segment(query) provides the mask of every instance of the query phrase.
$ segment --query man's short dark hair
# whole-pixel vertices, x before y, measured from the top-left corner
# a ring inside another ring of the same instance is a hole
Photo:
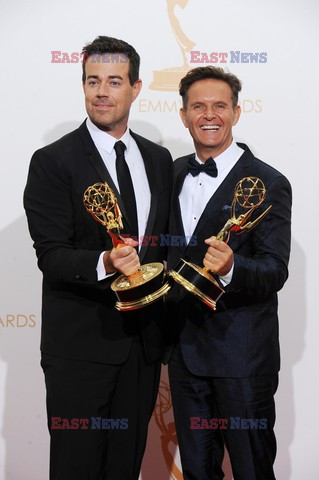
[[[230,73],[225,72],[222,68],[211,66],[204,67],[198,67],[191,70],[181,79],[179,87],[179,92],[182,97],[183,103],[183,107],[186,111],[187,106],[188,96],[188,91],[192,84],[200,80],[209,79],[214,79],[221,80],[228,84],[232,91],[232,95],[233,107],[236,107],[238,103],[238,94],[241,90],[241,81],[234,75]]]
[[[88,44],[84,47],[82,51],[83,56],[82,73],[82,78],[83,84],[86,80],[85,63],[89,56],[93,55],[97,55],[106,53],[115,54],[122,54],[126,56],[129,60],[129,76],[130,84],[133,85],[139,78],[140,56],[133,47],[124,41],[115,38],[104,36],[98,36],[93,42]]]

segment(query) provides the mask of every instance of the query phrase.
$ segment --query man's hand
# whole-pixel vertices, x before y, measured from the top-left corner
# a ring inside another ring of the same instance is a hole
[[[126,276],[130,275],[136,272],[140,266],[139,257],[135,248],[134,247],[138,245],[138,242],[129,238],[123,238],[126,245],[119,248],[114,248],[110,251],[107,251],[104,253],[103,260],[106,273],[113,273],[117,271]]]
[[[217,240],[215,236],[213,236],[205,240],[205,243],[209,245],[209,247],[205,255],[203,262],[205,267],[209,269],[212,272],[220,276],[224,276],[228,274],[232,267],[234,262],[233,253],[232,249],[223,241]]]

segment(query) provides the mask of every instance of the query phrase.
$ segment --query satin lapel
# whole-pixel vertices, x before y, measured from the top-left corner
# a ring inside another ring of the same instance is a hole
[[[121,196],[116,186],[113,181],[111,176],[92,139],[84,122],[79,128],[79,132],[82,140],[85,146],[86,153],[88,154],[88,158],[90,162],[96,171],[103,182],[106,182],[113,191],[117,199],[119,207],[123,216],[129,227],[132,230]]]
[[[234,194],[234,189],[238,181],[247,175],[245,172],[251,165],[254,157],[246,145],[242,144],[238,145],[246,150],[210,199],[205,208],[198,222],[193,235],[198,237],[202,235],[205,228],[207,231],[207,238],[212,235],[216,235],[220,229],[224,226],[225,221],[230,217],[230,208]]]
[[[130,131],[130,133],[136,142],[141,153],[143,159],[147,177],[151,194],[151,201],[149,214],[144,235],[148,237],[152,235],[158,204],[158,191],[156,181],[154,168],[153,163],[153,156],[151,151],[142,143],[141,138],[137,135]],[[148,246],[142,245],[139,254],[140,259],[141,263],[146,253]]]

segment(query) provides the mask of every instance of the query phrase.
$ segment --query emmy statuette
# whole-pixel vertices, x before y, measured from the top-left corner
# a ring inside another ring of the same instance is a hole
[[[111,287],[115,293],[118,300],[115,305],[116,309],[123,311],[127,311],[139,309],[148,305],[158,300],[166,294],[171,287],[167,281],[165,281],[164,266],[162,263],[156,262],[140,266],[137,272],[129,276],[121,275],[112,282]],[[126,245],[121,236],[120,231],[123,227],[122,216],[117,199],[114,193],[107,183],[96,183],[86,189],[83,198],[84,206],[94,219],[106,227],[108,233],[111,237],[114,248],[120,248]]]
[[[165,68],[161,70],[157,70],[153,71],[153,80],[149,86],[149,89],[163,91],[177,91],[180,81],[190,69],[187,58],[187,55],[196,44],[191,40],[187,36],[182,29],[175,13],[175,7],[180,7],[184,9],[187,5],[189,0],[167,0],[167,5],[168,17],[177,42],[181,51],[183,62],[181,66]]]
[[[246,222],[252,214],[261,204],[264,200],[266,195],[266,189],[262,180],[256,177],[244,177],[236,184],[231,209],[231,217],[216,236],[217,239],[228,243],[231,233],[241,234],[249,231],[257,225],[265,216],[269,212],[271,205],[258,217],[253,221]],[[191,262],[181,259],[174,269],[169,272],[169,276],[191,293],[199,298],[205,304],[212,309],[216,311],[216,302],[220,298],[224,291],[210,273],[206,267],[200,267]],[[242,211],[246,211],[236,217],[236,206],[240,207]]]

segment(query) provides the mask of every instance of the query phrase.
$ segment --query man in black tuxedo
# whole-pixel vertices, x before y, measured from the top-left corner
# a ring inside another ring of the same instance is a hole
[[[273,468],[276,451],[276,442],[273,430],[275,419],[274,395],[278,385],[279,355],[277,305],[277,293],[282,287],[288,276],[287,268],[290,251],[291,188],[286,178],[275,169],[254,157],[247,145],[233,142],[232,129],[239,119],[238,93],[241,89],[241,82],[235,76],[215,67],[200,67],[190,71],[181,81],[180,91],[183,101],[181,116],[194,141],[196,153],[177,159],[174,163],[174,187],[170,231],[172,235],[194,236],[188,246],[171,248],[169,254],[169,267],[173,268],[181,258],[208,268],[225,291],[214,311],[179,286],[173,291],[171,316],[175,320],[177,328],[169,369],[175,419],[185,480],[223,479],[222,464],[225,444],[229,453],[235,480],[271,480],[275,478]],[[272,204],[271,209],[255,228],[240,235],[232,234],[228,244],[216,239],[216,235],[229,219],[235,186],[243,177],[257,177],[262,180],[267,190],[265,199],[249,220],[253,221]]]
[[[139,56],[133,47],[123,41],[108,37],[99,37],[84,48],[83,83],[88,119],[76,130],[36,152],[32,157],[24,199],[30,231],[37,254],[39,267],[43,273],[43,298],[41,352],[46,384],[48,420],[51,439],[50,480],[93,480],[138,479],[148,428],[157,394],[163,345],[161,303],[136,311],[121,313],[115,309],[115,295],[109,286],[117,273],[128,275],[134,273],[142,263],[161,262],[166,258],[166,248],[153,240],[167,231],[172,167],[172,158],[167,150],[127,129],[130,106],[140,92]],[[145,238],[138,253],[136,249],[138,242],[125,238],[126,247],[114,249],[106,229],[89,215],[83,204],[83,192],[96,182],[107,182],[116,195],[121,212],[125,236],[133,233]],[[147,242],[148,237],[153,235],[152,246]]]

